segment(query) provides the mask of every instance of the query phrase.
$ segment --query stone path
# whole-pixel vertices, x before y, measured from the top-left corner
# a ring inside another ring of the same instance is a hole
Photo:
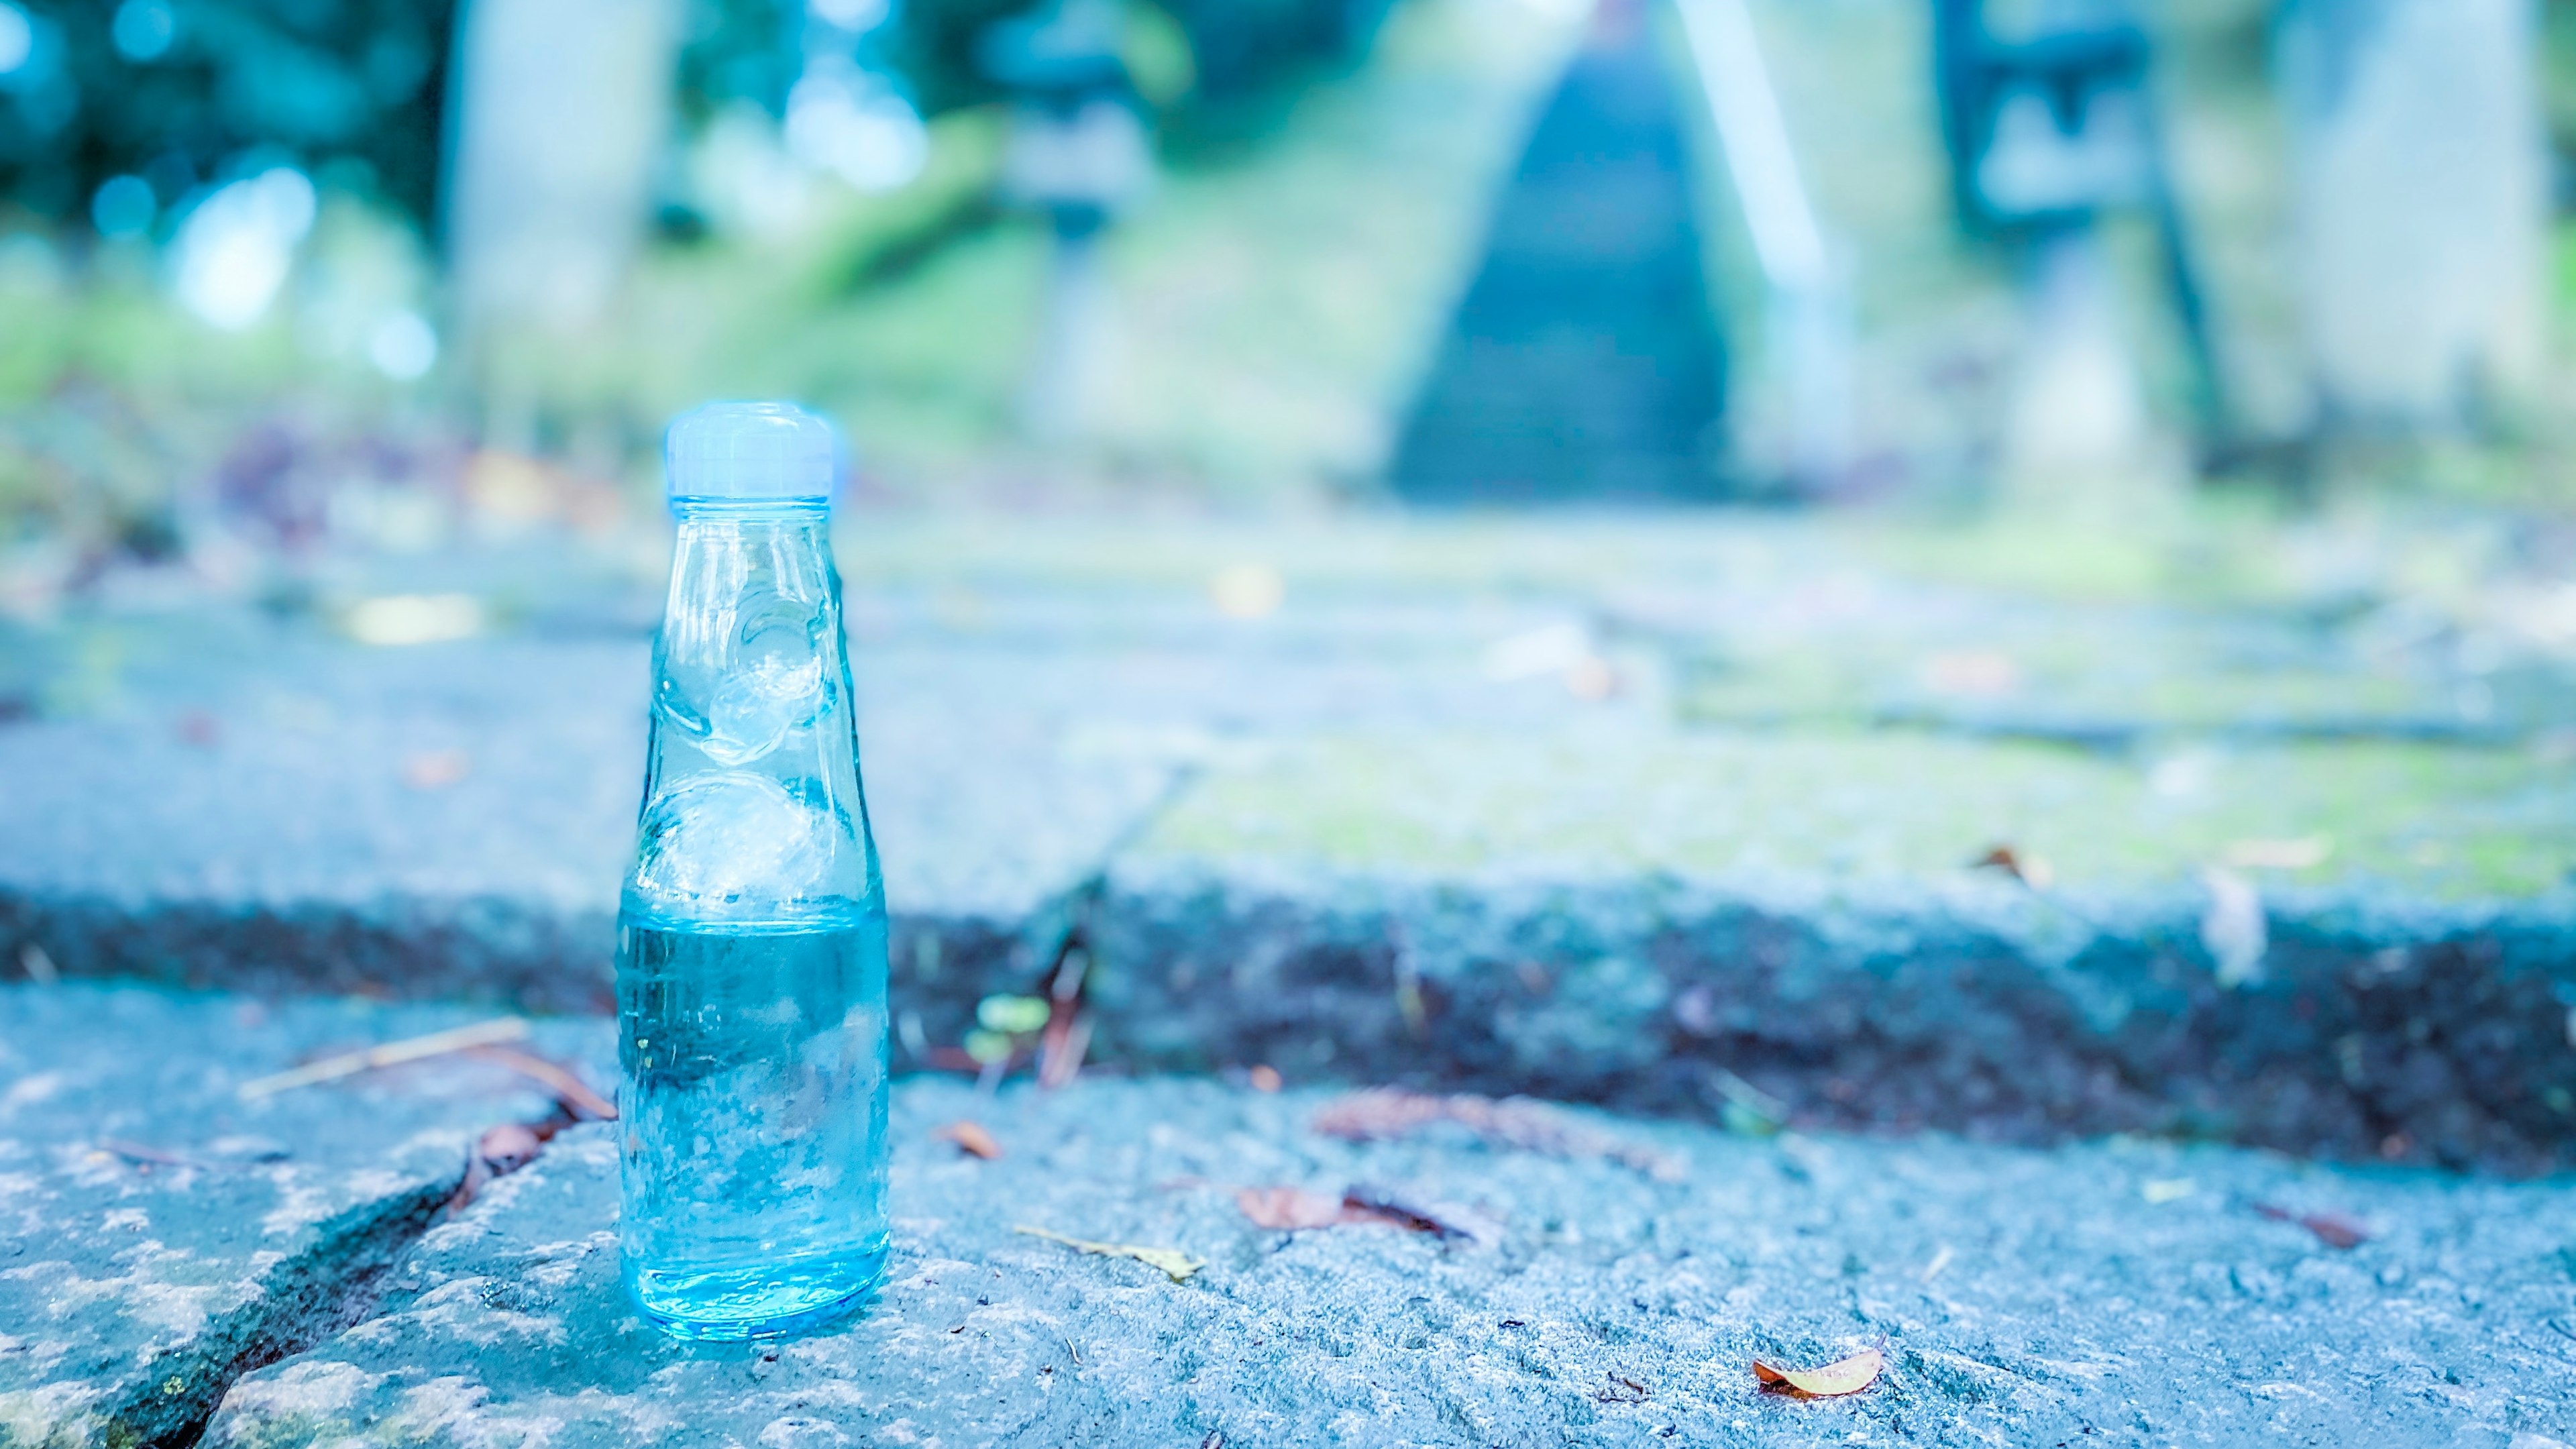
[[[1043,532],[880,516],[844,537],[869,782],[897,925],[895,997],[907,1065],[944,1060],[988,994],[1037,992],[1077,958],[1098,1061],[1192,1071],[1267,1061],[1299,1075],[1527,1090],[1699,1117],[1758,1108],[1810,1126],[1943,1127],[2025,1142],[2107,1131],[2182,1132],[2344,1156],[2546,1171],[2576,1151],[2576,767],[2566,655],[2494,597],[2426,598],[2352,566],[2288,570],[2326,542],[2286,535],[2249,550],[2268,573],[2185,551],[2222,589],[2115,585],[2153,572],[2080,532],[1976,549],[1817,523],[1744,519],[1270,527],[1061,523]],[[586,1010],[604,998],[613,892],[631,818],[649,591],[583,622],[535,599],[515,625],[463,643],[372,650],[310,622],[130,612],[50,634],[35,715],[0,730],[0,961],[188,984],[376,992]],[[2087,588],[1961,570],[1986,557],[2071,561]]]
[[[491,1129],[561,1126],[559,1109],[495,1064],[454,1057],[246,1104],[237,1084],[312,1056],[483,1018],[496,1002],[577,1013],[538,1024],[535,1046],[606,1083],[607,921],[631,812],[650,587],[559,574],[553,593],[461,572],[352,573],[307,616],[138,601],[12,638],[0,764],[0,961],[55,983],[0,992],[0,1442],[290,1445],[349,1433],[455,1443],[893,1439],[943,1443],[1656,1442],[2083,1442],[2549,1444],[2570,1439],[2570,1197],[2556,1181],[2576,1143],[2569,665],[2506,579],[2468,597],[2288,577],[2188,596],[1976,573],[1931,545],[1814,520],[992,528],[971,520],[871,518],[843,538],[870,785],[897,921],[898,1062],[949,1065],[981,999],[1075,981],[1097,1030],[1082,1083],[1059,1095],[915,1075],[896,1099],[897,1277],[853,1330],[760,1351],[680,1349],[628,1318],[613,1285],[613,1177],[606,1129],[575,1126],[458,1210],[448,1206]],[[1678,1180],[1442,1138],[1354,1147],[1309,1130],[1335,1085],[1383,1082],[1587,1099],[1654,1116],[1588,1121],[1671,1156]],[[1276,1235],[1242,1217],[1234,1187],[1359,1183],[1468,1206],[1501,1224],[1488,1249],[1372,1225]],[[446,591],[516,601],[475,639],[396,650],[346,638],[352,601]],[[1884,1339],[1892,1367],[1866,1396],[1798,1405],[1756,1391],[1752,1355],[1819,1360]],[[1020,1223],[1206,1258],[1186,1286],[1008,1231]],[[971,1115],[1003,1139],[1000,1163],[961,1161],[929,1129]],[[2351,1217],[2370,1239],[2346,1250],[2257,1208]],[[1285,1075],[1285,1095],[1234,1087],[1256,1063]],[[2306,1166],[2213,1137],[2366,1165]],[[117,976],[250,994],[165,995]]]
[[[1718,491],[1711,469],[1722,394],[1722,342],[1710,304],[1679,109],[1696,97],[1677,94],[1644,6],[1613,1],[1598,12],[1591,37],[1536,123],[1518,170],[1496,202],[1485,258],[1457,311],[1390,467],[1391,486],[1408,501],[1450,504],[1705,498]]]
[[[2048,1151],[1801,1133],[1769,1137],[1569,1112],[1579,1149],[1624,1148],[1627,1162],[1502,1148],[1453,1127],[1358,1145],[1313,1130],[1329,1091],[1090,1078],[1058,1094],[915,1078],[895,1096],[894,1270],[870,1314],[849,1329],[773,1345],[690,1346],[663,1339],[627,1311],[617,1280],[614,1127],[569,1127],[533,1162],[430,1221],[461,1163],[463,1139],[422,1124],[505,1120],[530,1108],[454,1057],[273,1099],[267,1110],[224,1121],[227,1089],[321,1044],[413,1029],[420,1011],[262,1007],[237,998],[15,988],[0,992],[12,1044],[41,1039],[51,1055],[11,1062],[8,1315],[0,1394],[12,1443],[173,1442],[135,1407],[177,1360],[234,1366],[183,1378],[209,1445],[643,1443],[1193,1444],[2002,1443],[2545,1445],[2576,1438],[2576,1308],[2569,1297],[2576,1200],[2563,1190],[2396,1169],[2332,1170],[2238,1149],[2120,1140]],[[1488,1243],[1372,1224],[1283,1233],[1255,1226],[1234,1201],[1241,1187],[1293,1186],[1334,1195],[1361,1183],[1488,1234]],[[209,1318],[197,1299],[295,1242],[294,1265],[337,1254],[393,1265],[354,1294],[278,1292],[276,1266]],[[1888,1356],[1882,1380],[1853,1398],[1799,1403],[1755,1386],[1755,1356],[1810,1366],[1876,1345]],[[1207,1265],[1186,1281],[1013,1232],[1015,1226],[1184,1251]],[[604,1081],[605,1029],[566,1025],[542,1043]],[[1004,1155],[983,1163],[930,1136],[961,1117],[987,1125]],[[127,1362],[148,1365],[118,1400],[60,1376]],[[91,1146],[113,1132],[205,1166],[139,1162]],[[81,1076],[68,1064],[131,1060],[150,1052],[153,1072]],[[2367,1236],[2347,1248],[2269,1210]],[[412,1203],[399,1232],[378,1231],[391,1203]]]

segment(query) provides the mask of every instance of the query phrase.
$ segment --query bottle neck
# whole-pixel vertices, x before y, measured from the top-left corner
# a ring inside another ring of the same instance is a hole
[[[829,499],[801,498],[748,500],[710,496],[681,496],[670,499],[671,512],[682,526],[713,523],[822,523],[829,519]]]
[[[673,603],[690,600],[703,607],[723,595],[743,589],[775,591],[820,604],[826,592],[818,582],[831,568],[827,508],[819,503],[803,506],[765,501],[756,505],[725,501],[709,506],[688,500],[691,506],[675,508],[678,520],[672,579]]]

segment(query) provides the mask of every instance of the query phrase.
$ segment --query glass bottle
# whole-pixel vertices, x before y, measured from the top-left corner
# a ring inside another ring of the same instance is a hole
[[[857,1308],[885,1266],[888,1075],[886,911],[861,787],[842,614],[826,524],[837,449],[824,422],[785,404],[715,404],[678,418],[667,435],[666,462],[678,534],[666,610],[655,653],[654,703],[636,853],[621,899],[617,975],[623,1076],[621,1241],[625,1282],[642,1313],[675,1336],[724,1340],[795,1333]]]

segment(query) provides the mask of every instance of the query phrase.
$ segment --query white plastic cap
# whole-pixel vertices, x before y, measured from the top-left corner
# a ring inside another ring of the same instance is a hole
[[[791,404],[772,402],[707,404],[672,421],[666,436],[666,467],[669,492],[674,499],[820,500],[829,498],[838,464],[834,431],[826,421]]]

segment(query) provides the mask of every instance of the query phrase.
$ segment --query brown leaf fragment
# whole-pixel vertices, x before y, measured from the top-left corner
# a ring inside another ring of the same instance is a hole
[[[1345,1204],[1341,1197],[1288,1186],[1262,1188],[1246,1187],[1234,1197],[1239,1210],[1257,1226],[1278,1231],[1329,1227],[1344,1220]]]
[[[1489,1144],[1565,1158],[1596,1157],[1623,1165],[1662,1182],[1679,1179],[1681,1165],[1663,1152],[1595,1130],[1544,1103],[1526,1098],[1492,1099],[1471,1094],[1431,1095],[1378,1087],[1349,1094],[1327,1104],[1312,1123],[1320,1134],[1360,1142],[1398,1139],[1438,1123],[1456,1124]]]
[[[615,1104],[590,1087],[573,1069],[534,1054],[503,1046],[478,1046],[467,1049],[468,1054],[493,1063],[547,1087],[563,1110],[576,1120],[611,1121],[619,1118]]]
[[[1494,1246],[1503,1240],[1503,1226],[1489,1215],[1464,1205],[1424,1198],[1406,1191],[1380,1185],[1356,1184],[1345,1193],[1344,1206],[1380,1216],[1419,1231],[1430,1232],[1443,1239],[1463,1238],[1479,1246]]]
[[[1785,1369],[1757,1359],[1752,1364],[1753,1373],[1763,1386],[1781,1390],[1803,1398],[1829,1397],[1851,1394],[1869,1386],[1883,1370],[1884,1358],[1882,1350],[1871,1348],[1826,1366],[1810,1370]]]
[[[2275,1204],[2259,1202],[2252,1205],[2254,1212],[2268,1219],[2293,1223],[2306,1229],[2327,1246],[2340,1250],[2350,1250],[2373,1237],[2366,1226],[2345,1215],[2333,1212],[2299,1213]]]
[[[2035,890],[2046,890],[2054,879],[2053,869],[2045,859],[2019,851],[2009,844],[1997,844],[1971,863],[1972,868],[1988,868],[2001,870]]]
[[[532,1163],[543,1151],[543,1141],[534,1130],[523,1124],[510,1123],[494,1126],[483,1133],[477,1143],[476,1156],[488,1166],[494,1176],[506,1175]]]
[[[1275,1068],[1266,1064],[1252,1066],[1247,1075],[1247,1080],[1253,1090],[1264,1093],[1278,1093],[1283,1087],[1283,1078]]]
[[[962,1119],[937,1129],[932,1133],[933,1139],[951,1141],[964,1153],[986,1161],[997,1160],[1003,1156],[1003,1149],[989,1131],[971,1119]]]
[[[1163,1271],[1174,1284],[1181,1284],[1205,1266],[1204,1262],[1173,1249],[1076,1239],[1044,1229],[1025,1225],[1014,1225],[1013,1232],[1055,1242],[1087,1254],[1133,1259]]]

